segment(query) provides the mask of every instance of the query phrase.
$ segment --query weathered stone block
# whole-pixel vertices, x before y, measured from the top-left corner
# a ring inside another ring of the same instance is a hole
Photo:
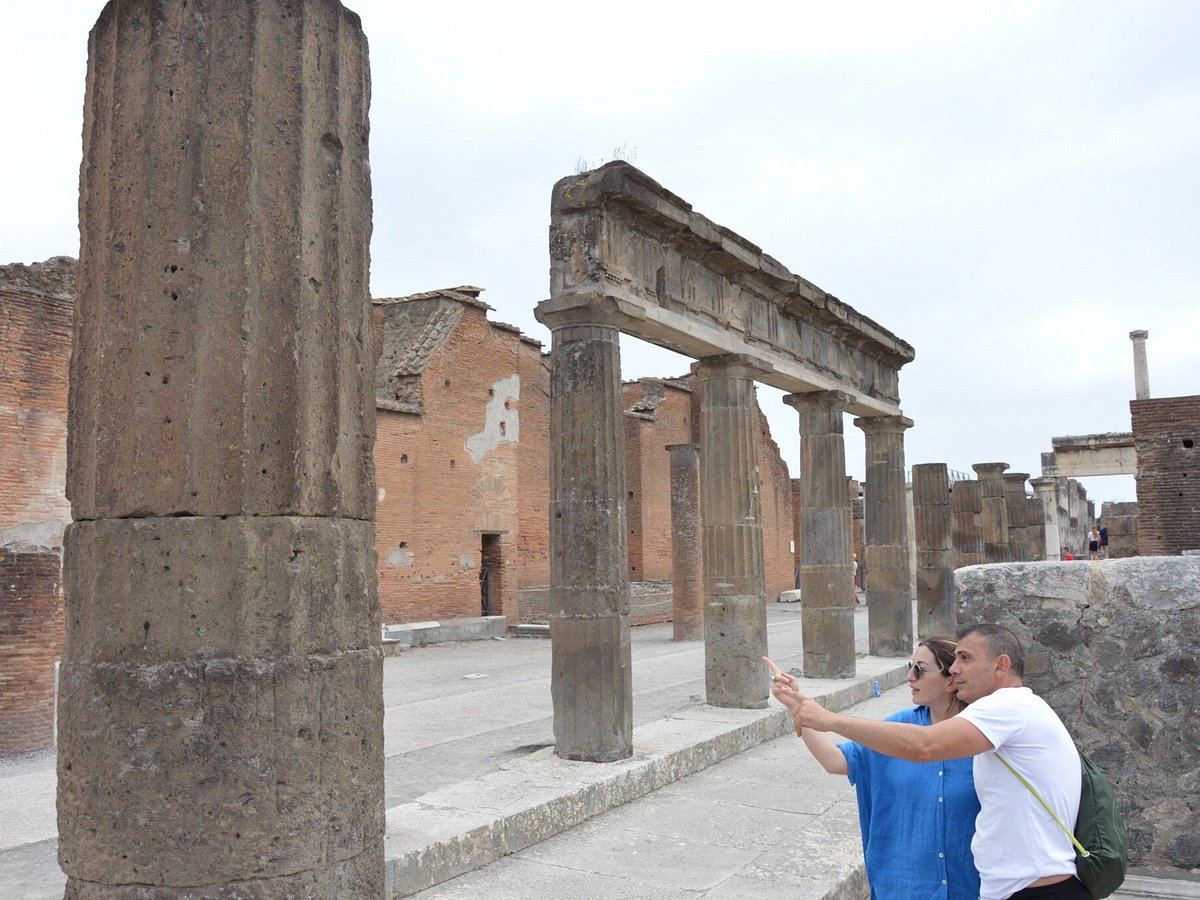
[[[298,517],[273,518],[183,518],[127,519],[72,523],[65,536],[66,643],[64,664],[130,663],[144,666],[190,659],[213,659],[338,652],[375,646],[380,634],[379,610],[375,598],[376,560],[373,523],[354,520]]]
[[[375,420],[368,290],[371,195],[368,155],[368,50],[358,17],[334,0],[258,3],[210,0],[201,6],[113,1],[104,8],[90,36],[80,207],[81,246],[70,389],[67,492],[76,520],[108,517],[192,515],[336,515],[370,520],[375,500],[371,454]]]
[[[765,652],[767,631],[766,610],[761,593],[738,596],[709,596],[705,611],[705,629],[706,651],[705,657],[706,695],[708,703],[715,706],[741,708],[766,708],[769,690],[761,659]]]
[[[551,685],[557,754],[562,758],[604,762],[626,758],[632,754],[632,677],[628,615],[609,614],[592,616],[552,616],[550,622],[553,668]]]
[[[373,648],[327,654],[299,654],[267,658],[231,657],[173,662],[142,662],[130,659],[67,668],[60,699],[59,804],[60,864],[71,878],[106,884],[154,884],[178,888],[287,876],[381,851],[383,827],[381,654]]]
[[[819,678],[852,678],[855,674],[854,628],[854,609],[848,606],[841,608],[810,608],[806,604],[801,613],[804,639],[803,650],[803,673],[806,677]]]

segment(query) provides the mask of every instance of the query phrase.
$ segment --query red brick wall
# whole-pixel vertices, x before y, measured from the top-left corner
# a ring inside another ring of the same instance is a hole
[[[70,519],[70,506],[65,497],[67,388],[74,286],[74,260],[63,260],[28,266],[0,266],[0,542],[27,539],[29,527],[56,522],[57,539],[61,543],[61,529]]]
[[[0,756],[42,749],[53,745],[55,663],[58,655],[58,643],[55,639],[59,609],[60,557],[55,551],[20,551],[0,548]]]
[[[1179,555],[1183,550],[1200,549],[1200,395],[1130,401],[1132,427],[1137,458],[1137,546],[1139,555]]]
[[[519,456],[518,524],[515,597],[518,609],[510,615],[509,623],[543,621],[548,618],[550,568],[549,545],[549,507],[550,485],[549,458],[549,402],[550,380],[548,367],[538,345],[524,340],[518,349],[522,389],[521,418],[521,440]]]
[[[526,440],[521,434],[523,401],[527,396],[532,406],[542,402],[536,384],[513,389],[522,369],[522,357],[535,351],[511,329],[488,322],[483,307],[464,305],[462,318],[444,346],[426,363],[421,376],[423,413],[418,415],[379,409],[375,458],[379,497],[376,530],[383,621],[390,623],[429,619],[474,617],[481,615],[480,570],[483,533],[498,534],[502,570],[490,574],[503,587],[492,595],[491,614],[508,614],[515,605],[515,591],[519,580],[516,562],[520,524],[518,446]],[[494,442],[473,457],[467,446],[470,436],[484,431],[488,404],[505,407],[504,435],[492,428]]]
[[[761,483],[760,501],[763,531],[766,597],[769,602],[777,600],[781,592],[795,588],[795,566],[798,559],[792,552],[794,525],[791,478],[787,467],[771,434],[765,415],[759,410],[759,468]]]
[[[626,411],[625,426],[628,495],[627,500],[629,581],[671,581],[673,569],[670,482],[670,455],[666,448],[669,444],[690,443],[692,392],[683,387],[653,379],[623,385],[623,407]],[[651,412],[632,412],[650,396],[660,397]]]

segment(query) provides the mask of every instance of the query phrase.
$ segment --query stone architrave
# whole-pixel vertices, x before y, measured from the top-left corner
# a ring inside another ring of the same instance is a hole
[[[983,538],[982,515],[983,492],[981,482],[974,480],[959,480],[954,483],[951,494],[952,522],[952,543],[954,551],[954,568],[958,568],[985,563]]]
[[[58,764],[59,859],[71,897],[321,896],[378,897],[384,892],[382,674],[373,517],[374,396],[368,277],[371,224],[367,46],[358,17],[333,0],[264,0],[252,4],[214,1],[197,9],[174,3],[108,3],[90,34],[80,198],[81,248],[69,402],[68,489],[74,520],[64,538],[65,643],[62,656]]]
[[[1029,561],[1034,557],[1027,541],[1027,528],[1030,523],[1026,521],[1027,499],[1025,485],[1030,473],[1005,472],[1001,475],[1007,520],[1009,525],[1008,533],[1009,561]]]
[[[955,635],[957,631],[954,582],[954,554],[951,538],[952,514],[950,483],[946,463],[915,464],[912,469],[915,536],[917,551],[917,629],[919,639],[939,634]]]
[[[1056,485],[1059,479],[1051,477],[1030,478],[1030,483],[1035,493],[1035,499],[1038,504],[1038,513],[1041,517],[1043,543],[1041,559],[1051,561],[1061,560],[1062,541],[1061,543],[1057,506],[1057,494]]]
[[[1003,473],[1008,467],[1007,463],[994,462],[974,464],[973,468],[979,477],[983,494],[981,519],[982,523],[984,550],[984,562],[989,563],[1009,562],[1009,525],[1004,490]]]
[[[767,653],[764,562],[758,461],[758,427],[755,399],[755,378],[763,369],[747,356],[727,355],[699,360],[692,368],[700,384],[700,487],[705,608],[704,620],[707,703],[718,707],[765,708],[769,692],[761,660]]]
[[[902,416],[874,416],[854,419],[854,424],[865,433],[866,471],[865,507],[868,623],[869,653],[878,656],[909,656],[913,649],[912,546],[908,526],[905,477],[904,431],[913,426],[912,420]]]
[[[552,332],[550,419],[551,683],[557,756],[567,759],[604,762],[630,757],[633,745],[625,454],[621,395],[619,334],[625,317],[617,302],[597,295],[577,295],[542,301],[535,309],[536,318]]]
[[[704,637],[704,604],[699,482],[699,444],[677,444],[667,446],[670,458],[672,545],[672,597],[673,639],[677,641],[698,640]]]
[[[783,400],[799,412],[801,447],[801,587],[803,651],[803,675],[816,678],[847,678],[855,676],[854,609],[853,571],[847,509],[850,501],[846,479],[843,416],[850,402],[849,395],[839,390],[786,395]]]

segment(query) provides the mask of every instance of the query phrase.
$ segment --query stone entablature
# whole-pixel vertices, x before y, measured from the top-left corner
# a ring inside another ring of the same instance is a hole
[[[848,411],[858,415],[899,415],[898,371],[914,358],[914,348],[856,310],[789,270],[747,240],[693,211],[690,205],[629,164],[617,161],[590,172],[560,180],[554,187],[550,234],[552,298],[597,294],[615,300],[627,318],[622,331],[695,358],[745,353],[769,365],[758,379],[791,393],[838,389],[852,396]]]
[[[1053,452],[1042,454],[1042,476],[1047,477],[1079,477],[1136,474],[1137,458],[1133,433],[1102,433],[1095,434],[1052,437]]]

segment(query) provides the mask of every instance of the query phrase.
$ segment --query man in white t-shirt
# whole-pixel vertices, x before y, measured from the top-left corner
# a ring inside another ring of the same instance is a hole
[[[1049,706],[1023,685],[1024,655],[1020,641],[1008,628],[984,623],[960,631],[951,677],[959,698],[969,704],[964,712],[931,726],[876,721],[830,712],[815,701],[779,683],[772,694],[791,711],[798,736],[804,727],[820,731],[832,731],[884,754],[919,762],[973,756],[974,781],[981,806],[971,850],[981,877],[981,900],[1033,900],[1089,900],[1089,894],[1075,876],[1075,851],[1068,837],[1029,791],[996,759],[998,752],[1039,791],[1061,820],[1073,824],[1079,813],[1081,774],[1078,752],[1065,726]]]

